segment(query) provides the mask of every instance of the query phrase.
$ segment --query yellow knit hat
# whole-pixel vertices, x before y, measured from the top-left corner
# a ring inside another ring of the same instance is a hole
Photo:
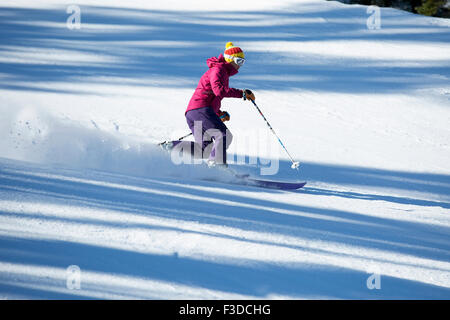
[[[233,61],[233,57],[236,57],[245,58],[245,57],[244,53],[240,47],[234,46],[232,42],[228,42],[226,45],[226,48],[224,52],[224,57],[227,62],[231,62]]]

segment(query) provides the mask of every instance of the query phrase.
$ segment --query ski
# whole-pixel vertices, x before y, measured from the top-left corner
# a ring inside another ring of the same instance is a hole
[[[306,182],[298,182],[284,181],[268,180],[253,178],[249,174],[245,173],[238,173],[226,167],[225,168],[215,167],[210,167],[210,169],[215,168],[226,171],[233,176],[239,180],[234,184],[253,186],[272,189],[287,190],[294,190],[299,189],[306,185]],[[171,144],[166,141],[158,144],[163,150],[170,151]],[[206,180],[214,180],[212,179],[203,179]],[[203,165],[207,165],[205,162]],[[169,146],[169,148],[166,147]]]
[[[299,189],[306,185],[306,182],[290,182],[284,181],[264,180],[247,177],[242,179],[248,185],[266,188],[284,190],[294,190]]]

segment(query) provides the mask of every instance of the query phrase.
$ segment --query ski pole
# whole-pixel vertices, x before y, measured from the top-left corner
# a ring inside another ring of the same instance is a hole
[[[178,141],[180,141],[192,135],[193,133],[192,132],[178,139]]]
[[[262,117],[272,132],[276,137],[283,148],[286,152],[290,159],[292,163],[291,168],[294,169],[298,169],[300,164],[298,161],[294,161],[294,160],[283,143],[274,130],[263,114],[260,109],[254,101],[255,100],[249,99],[253,104],[256,108],[259,113]]]
[[[161,146],[168,144],[171,141],[167,140],[165,141],[164,141],[160,143],[157,144]],[[190,136],[191,135],[193,134],[191,133],[188,134],[184,136],[179,138],[178,141],[180,141]]]

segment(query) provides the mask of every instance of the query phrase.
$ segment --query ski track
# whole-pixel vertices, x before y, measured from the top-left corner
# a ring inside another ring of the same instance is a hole
[[[450,298],[450,133],[449,128],[450,24],[444,19],[423,17],[393,9],[381,8],[381,30],[366,29],[367,7],[320,0],[238,2],[232,0],[220,11],[204,0],[191,3],[175,0],[147,4],[140,1],[109,4],[95,0],[80,0],[82,29],[66,29],[67,6],[73,3],[52,0],[39,5],[32,1],[7,1],[0,4],[0,81],[0,299],[446,299]],[[231,168],[257,176],[274,164],[278,174],[262,178],[309,181],[301,190],[287,192],[233,184],[233,177],[198,166],[174,164],[153,143],[187,134],[183,111],[205,66],[205,59],[220,53],[228,40],[244,48],[248,62],[230,82],[233,87],[253,89],[259,106],[301,167],[299,172],[290,169],[290,162],[251,104],[237,99],[224,99],[223,106],[232,116],[229,127],[235,137],[230,150]],[[80,268],[80,288],[70,288],[70,265]],[[380,289],[369,289],[367,280],[376,275],[380,281]],[[250,161],[259,155],[260,167]],[[245,165],[235,164],[247,154]]]

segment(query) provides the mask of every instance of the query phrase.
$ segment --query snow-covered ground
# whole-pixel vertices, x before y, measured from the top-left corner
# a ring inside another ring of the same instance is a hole
[[[379,299],[450,298],[450,21],[386,8],[380,10],[380,29],[368,29],[367,21],[374,14],[367,7],[323,0],[227,1],[216,7],[209,1],[86,1],[6,1],[0,3],[0,298],[94,298],[211,299],[360,298]],[[229,81],[233,87],[253,89],[258,104],[291,153],[302,164],[299,172],[290,169],[290,161],[251,103],[236,99],[224,99],[222,108],[232,114],[228,125],[234,136],[229,157],[234,169],[258,175],[273,164],[277,174],[265,178],[309,181],[302,190],[287,192],[237,185],[201,166],[176,165],[153,144],[188,133],[183,113],[198,80],[206,68],[205,60],[222,52],[228,40],[240,46],[246,54],[246,65]],[[68,6],[76,4],[81,10],[81,29],[68,29]]]

